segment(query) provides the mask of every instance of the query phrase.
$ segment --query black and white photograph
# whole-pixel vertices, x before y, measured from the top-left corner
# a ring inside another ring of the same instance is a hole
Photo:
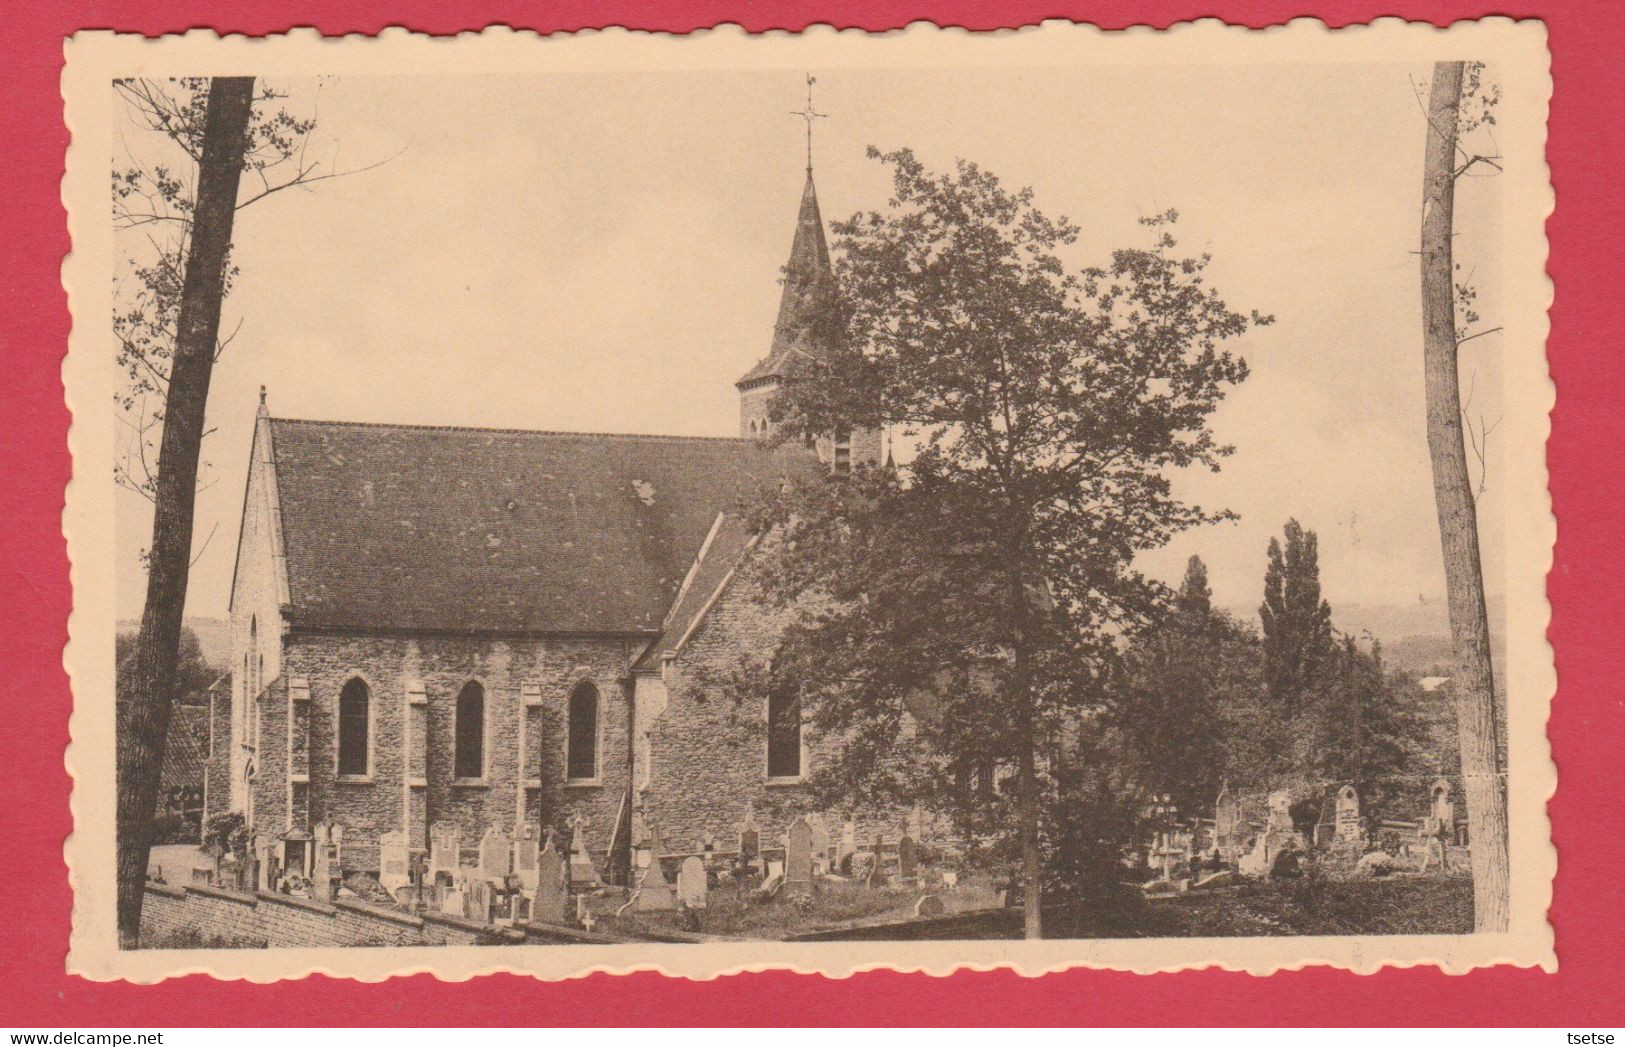
[[[94,977],[511,971],[812,969],[1010,963],[1030,973],[1079,963],[1133,970],[1554,962],[1545,910],[1555,864],[1542,805],[1556,782],[1543,727],[1553,682],[1542,582],[1554,533],[1545,486],[1545,53],[1539,25],[1498,20],[1437,29],[1295,25],[1268,37],[1209,23],[1122,38],[1061,24],[990,38],[917,27],[899,35],[544,39],[495,32],[432,45],[404,33],[368,40],[77,37],[67,50],[74,341],[64,372],[76,431],[66,527],[73,564],[75,966]]]

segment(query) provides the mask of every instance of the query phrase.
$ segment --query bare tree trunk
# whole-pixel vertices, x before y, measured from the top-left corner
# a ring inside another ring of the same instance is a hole
[[[224,293],[224,270],[229,251],[253,95],[252,77],[213,78],[210,86],[195,200],[160,449],[147,592],[126,700],[118,704],[116,742],[118,923],[121,945],[134,945],[138,936],[145,875],[150,855],[150,833],[173,695],[178,648],[188,584],[198,463]]]
[[[1024,745],[1020,761],[1019,821],[1023,867],[1024,915],[1024,938],[1034,940],[1042,938],[1042,915],[1041,908],[1042,880],[1037,793],[1037,779],[1033,741],[1029,735]]]
[[[1509,918],[1509,881],[1505,792],[1498,771],[1493,673],[1474,503],[1462,426],[1455,321],[1452,242],[1457,118],[1463,77],[1463,62],[1436,63],[1428,106],[1421,234],[1421,273],[1427,430],[1447,587],[1449,613],[1457,666],[1451,685],[1455,701],[1470,834],[1476,931],[1505,932]]]

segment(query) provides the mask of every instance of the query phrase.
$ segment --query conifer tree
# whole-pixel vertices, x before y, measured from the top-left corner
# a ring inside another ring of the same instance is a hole
[[[1273,537],[1269,543],[1263,602],[1259,611],[1263,630],[1266,688],[1271,701],[1284,720],[1291,722],[1303,709],[1308,695],[1331,656],[1332,642],[1330,606],[1321,596],[1318,560],[1318,541],[1315,532],[1305,530],[1296,519],[1289,519],[1284,528],[1285,545]]]

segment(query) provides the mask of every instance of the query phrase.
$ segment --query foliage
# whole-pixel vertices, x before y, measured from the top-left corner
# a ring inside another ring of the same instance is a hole
[[[1060,736],[1101,699],[1100,683],[1116,660],[1115,632],[1146,617],[1165,594],[1131,567],[1134,555],[1191,526],[1228,517],[1173,498],[1167,473],[1194,464],[1216,469],[1231,449],[1217,442],[1206,421],[1230,385],[1246,378],[1246,364],[1221,346],[1267,318],[1234,313],[1204,282],[1208,258],[1176,255],[1172,211],[1144,221],[1151,244],[1118,250],[1105,265],[1072,272],[1063,258],[1079,229],[1036,210],[1030,190],[1009,191],[991,174],[963,160],[951,174],[933,175],[906,149],[880,156],[893,172],[891,207],[837,223],[838,285],[815,314],[831,336],[771,407],[783,440],[886,425],[917,446],[905,469],[801,477],[770,498],[760,522],[781,534],[767,588],[786,604],[816,590],[830,599],[796,618],[778,652],[771,685],[797,687],[814,729],[840,738],[840,756],[817,767],[817,778],[831,791],[893,800],[954,798],[951,813],[970,831],[1009,833],[1017,805],[1028,804],[1023,837],[1034,846],[1032,810]]]
[[[220,671],[205,660],[199,640],[192,629],[183,627],[181,631],[175,681],[175,699],[182,703],[195,703],[203,700],[208,689],[220,676]],[[121,700],[128,685],[128,673],[136,648],[138,633],[124,632],[116,635],[115,646],[116,668]]]
[[[1285,718],[1291,720],[1299,711],[1307,694],[1319,681],[1319,675],[1329,660],[1332,644],[1330,605],[1321,598],[1318,561],[1318,538],[1314,532],[1304,530],[1296,519],[1289,519],[1284,528],[1285,545],[1272,537],[1269,544],[1263,601],[1259,610],[1264,636],[1265,684],[1270,697]]]
[[[204,825],[203,843],[205,847],[217,848],[222,853],[234,854],[242,858],[246,858],[249,841],[249,834],[244,816],[239,812],[228,812],[209,817]]]

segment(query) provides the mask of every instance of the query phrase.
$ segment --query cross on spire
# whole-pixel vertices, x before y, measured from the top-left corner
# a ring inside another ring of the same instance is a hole
[[[818,118],[827,118],[829,114],[817,112],[814,108],[812,94],[812,88],[817,79],[808,73],[806,77],[807,91],[807,97],[805,109],[800,111],[791,111],[791,115],[802,117],[806,123],[807,170],[810,174],[812,167],[812,137],[814,120]]]

